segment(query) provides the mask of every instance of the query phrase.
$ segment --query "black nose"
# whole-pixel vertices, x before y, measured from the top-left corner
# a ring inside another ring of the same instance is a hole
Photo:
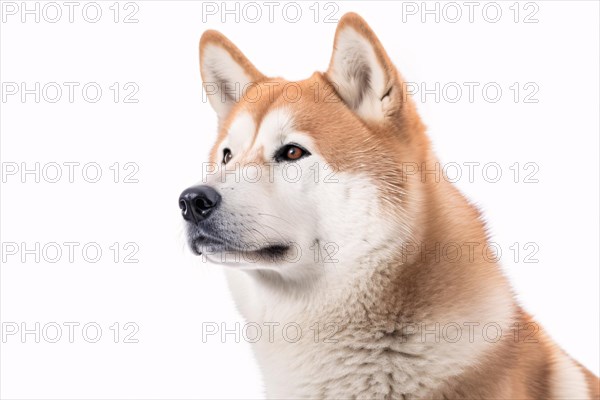
[[[183,191],[179,198],[179,204],[184,220],[196,223],[205,219],[208,218],[212,211],[218,206],[221,201],[221,197],[217,191],[209,186],[201,185],[197,186],[191,187]]]

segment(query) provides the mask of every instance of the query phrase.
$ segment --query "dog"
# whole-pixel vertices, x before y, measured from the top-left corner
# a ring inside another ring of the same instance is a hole
[[[254,326],[269,328],[253,341],[254,353],[263,372],[267,398],[378,399],[600,399],[599,379],[560,349],[516,302],[507,280],[496,263],[478,252],[461,254],[455,249],[440,257],[434,254],[440,244],[487,243],[486,229],[478,210],[447,180],[426,179],[438,161],[402,79],[373,31],[361,17],[351,12],[339,19],[329,69],[297,83],[264,76],[228,39],[215,30],[205,31],[200,41],[200,67],[205,93],[218,118],[218,134],[201,184],[184,190],[179,199],[191,250],[211,262],[226,265],[227,280],[240,312]]]

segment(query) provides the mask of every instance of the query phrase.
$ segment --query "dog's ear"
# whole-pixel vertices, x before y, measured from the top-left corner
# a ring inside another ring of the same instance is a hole
[[[218,31],[208,30],[202,36],[200,42],[200,67],[203,83],[203,87],[210,103],[221,121],[226,118],[233,105],[239,101],[244,92],[253,83],[266,79],[232,42]]]
[[[394,113],[400,105],[402,87],[399,81],[399,76],[377,37],[365,21],[358,15],[354,13],[347,13],[339,21],[335,36],[334,49],[328,70],[326,74],[327,78],[333,85],[341,98],[358,116],[368,121],[381,122]]]

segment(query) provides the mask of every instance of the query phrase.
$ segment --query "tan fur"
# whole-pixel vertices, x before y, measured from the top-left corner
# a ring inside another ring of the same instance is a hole
[[[272,99],[264,95],[259,101],[251,103],[241,100],[222,123],[216,144],[211,153],[211,161],[219,162],[220,155],[216,153],[218,145],[227,134],[227,129],[240,112],[250,112],[258,126],[268,111],[282,106],[292,111],[297,130],[308,133],[325,159],[340,171],[367,173],[377,185],[383,206],[389,215],[410,226],[411,240],[428,249],[448,243],[478,243],[481,249],[488,239],[479,211],[453,186],[442,178],[438,183],[430,176],[424,179],[420,172],[433,169],[437,162],[413,101],[405,96],[403,82],[376,36],[361,17],[353,13],[344,15],[339,24],[334,47],[343,28],[351,27],[365,37],[373,46],[390,86],[389,110],[384,121],[371,121],[359,118],[337,94],[328,73],[316,73],[306,80],[295,83],[302,89],[303,97],[292,104],[283,96],[282,87],[287,81],[277,78],[265,78],[230,41],[216,31],[208,31],[202,37],[199,53],[209,42],[225,48],[257,84],[247,91],[252,98],[257,90],[267,91],[267,83],[279,82]],[[459,372],[432,392],[429,398],[450,399],[554,399],[553,380],[561,379],[556,361],[562,353],[543,330],[514,301],[508,282],[496,264],[485,259],[479,250],[472,259],[461,258],[457,263],[421,254],[402,255],[398,247],[397,258],[370,271],[370,283],[363,293],[346,301],[361,304],[349,314],[336,314],[344,329],[356,326],[373,328],[420,321],[447,321],[462,315],[477,315],[480,306],[482,315],[492,309],[497,298],[514,307],[508,325],[520,327],[506,335],[466,370]],[[581,365],[576,364],[587,380],[590,400],[600,398],[599,379]],[[267,163],[269,155],[261,153],[245,161]],[[534,327],[540,329],[532,340],[525,340]]]
[[[265,78],[243,54],[240,50],[223,35],[219,32],[214,30],[208,30],[203,33],[200,43],[200,64],[203,65],[203,50],[206,45],[210,43],[215,43],[227,50],[236,62],[241,65],[246,72],[255,82]]]

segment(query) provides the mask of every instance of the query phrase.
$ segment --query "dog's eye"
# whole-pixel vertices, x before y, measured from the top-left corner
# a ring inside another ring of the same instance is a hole
[[[289,144],[280,148],[276,153],[275,158],[277,162],[284,161],[295,161],[299,159],[311,155],[308,151],[298,145],[293,144]]]
[[[229,148],[225,148],[223,151],[223,156],[222,163],[225,164],[226,164],[231,160],[232,156],[231,150]]]

